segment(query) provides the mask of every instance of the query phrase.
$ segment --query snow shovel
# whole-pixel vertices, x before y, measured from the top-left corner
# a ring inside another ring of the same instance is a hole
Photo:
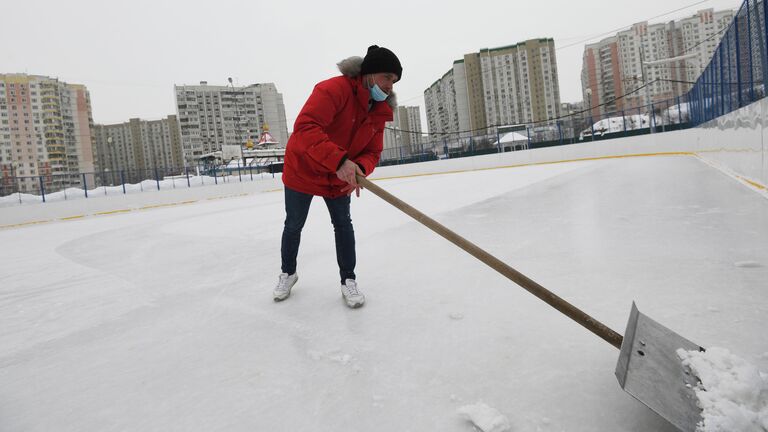
[[[682,365],[676,354],[677,349],[705,351],[702,347],[691,342],[641,313],[633,302],[625,334],[621,335],[480,248],[376,185],[358,174],[357,179],[358,184],[405,213],[503,275],[615,347],[621,350],[615,372],[621,388],[683,432],[694,432],[702,416],[693,388],[699,381],[693,373]]]

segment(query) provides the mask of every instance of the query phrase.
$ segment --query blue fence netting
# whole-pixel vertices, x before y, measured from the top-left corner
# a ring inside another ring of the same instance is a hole
[[[768,24],[765,13],[768,0],[745,0],[728,28],[712,36],[720,36],[720,41],[709,62],[695,82],[667,79],[658,79],[645,83],[644,87],[663,80],[691,86],[688,90],[679,96],[645,105],[607,113],[595,118],[590,115],[594,107],[589,107],[579,112],[543,122],[517,125],[492,126],[479,131],[424,133],[390,129],[396,142],[396,146],[383,150],[381,165],[392,165],[432,160],[538,148],[653,133],[659,133],[695,127],[764,98],[766,90],[765,72],[768,68],[768,56],[766,39]],[[405,141],[407,145],[397,145]]]

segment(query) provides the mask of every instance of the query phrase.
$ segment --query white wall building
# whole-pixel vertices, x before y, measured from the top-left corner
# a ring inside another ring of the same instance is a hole
[[[545,120],[559,117],[560,101],[558,73],[553,39],[544,38],[525,41],[514,45],[489,49],[483,49],[476,53],[466,54],[463,59],[455,61],[452,68],[440,79],[424,92],[429,132],[433,134],[449,133],[459,131],[472,131],[476,134],[482,134],[480,130],[500,125],[506,125]],[[439,134],[429,138],[439,140]]]
[[[405,157],[421,151],[422,137],[422,133],[420,107],[416,106],[398,106],[393,113],[393,122],[386,122],[386,127],[384,135],[384,151],[381,156],[383,160],[395,158]]]
[[[734,16],[734,10],[716,11],[707,8],[690,17],[665,23],[649,24],[645,22],[636,23],[629,29],[596,43],[585,45],[582,72],[582,85],[583,97],[588,106],[595,107],[590,111],[593,117],[673,99],[687,92],[709,62],[722,37]],[[621,99],[611,103],[617,97]]]
[[[249,139],[257,143],[266,124],[274,138],[283,146],[287,145],[288,133],[283,98],[273,83],[254,84],[242,87],[209,85],[204,81],[197,85],[187,85],[175,86],[177,114],[181,132],[182,148],[186,162],[191,163],[202,155],[221,150],[222,145],[245,145]]]

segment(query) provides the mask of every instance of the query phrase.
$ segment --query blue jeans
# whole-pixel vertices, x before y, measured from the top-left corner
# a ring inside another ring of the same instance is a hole
[[[350,196],[346,195],[335,199],[324,198],[334,228],[335,238],[336,255],[340,273],[341,283],[345,283],[346,279],[356,279],[354,269],[356,264],[355,241],[354,232],[350,214]],[[282,272],[292,274],[296,272],[297,260],[301,234],[308,214],[313,195],[301,193],[285,187],[285,207],[286,215],[281,246]]]

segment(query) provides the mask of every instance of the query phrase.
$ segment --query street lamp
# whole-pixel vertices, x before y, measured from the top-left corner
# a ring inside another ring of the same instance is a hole
[[[232,89],[232,98],[235,110],[235,116],[233,116],[233,122],[235,127],[235,131],[239,145],[242,147],[242,132],[240,128],[240,113],[239,104],[237,100],[236,90],[231,77],[229,77],[228,81]]]
[[[588,88],[585,89],[586,99],[586,106],[591,114],[593,108],[592,105],[591,95],[593,94],[592,89],[588,87]]]
[[[12,177],[14,180],[14,185],[16,188],[18,195],[20,205],[22,202],[20,191],[19,180],[16,176],[16,171],[19,167],[19,163],[16,161],[12,161],[11,164],[11,171]]]

